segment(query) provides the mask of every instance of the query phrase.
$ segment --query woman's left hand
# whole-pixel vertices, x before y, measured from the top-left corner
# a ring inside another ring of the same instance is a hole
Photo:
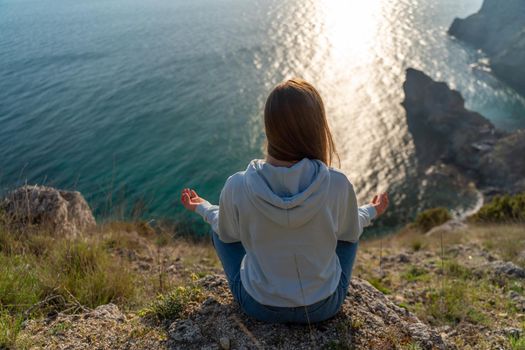
[[[202,198],[197,195],[197,193],[192,189],[186,188],[182,190],[181,195],[181,201],[183,205],[187,210],[194,211],[198,205],[206,201]]]
[[[389,204],[389,200],[388,193],[385,192],[380,194],[376,194],[372,200],[371,203],[374,207],[376,209],[377,217],[381,216],[387,209]]]

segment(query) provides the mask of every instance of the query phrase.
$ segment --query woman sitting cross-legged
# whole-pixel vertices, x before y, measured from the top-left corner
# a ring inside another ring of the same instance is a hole
[[[292,79],[278,85],[270,94],[265,104],[264,119],[267,140],[265,160],[257,159],[250,162],[245,171],[237,172],[228,178],[221,192],[218,206],[211,204],[191,189],[183,189],[180,200],[187,209],[198,213],[211,225],[213,242],[224,269],[232,294],[245,313],[261,321],[287,323],[313,323],[329,319],[338,312],[346,296],[360,237],[364,228],[385,211],[388,205],[387,193],[374,196],[370,204],[358,207],[354,187],[343,172],[330,166],[336,153],[321,96],[311,84],[299,79]]]

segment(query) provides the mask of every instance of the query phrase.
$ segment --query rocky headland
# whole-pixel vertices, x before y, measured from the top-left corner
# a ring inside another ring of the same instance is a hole
[[[490,63],[493,73],[513,87],[524,96],[525,94],[525,2],[521,0],[484,0],[482,7],[478,12],[464,19],[456,18],[449,29],[449,34],[482,50],[490,57]]]
[[[406,72],[406,79],[403,85],[405,96],[402,104],[405,109],[409,131],[412,135],[421,176],[425,176],[429,167],[445,167],[447,172],[459,174],[475,182],[476,186],[488,194],[525,192],[525,131],[506,132],[498,129],[487,119],[480,114],[466,109],[464,100],[459,92],[449,88],[446,83],[434,81],[424,73],[410,67]]]

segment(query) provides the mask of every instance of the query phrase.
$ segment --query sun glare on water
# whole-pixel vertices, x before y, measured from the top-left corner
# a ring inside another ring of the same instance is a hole
[[[333,58],[339,61],[340,64],[346,64],[350,58],[352,63],[365,62],[371,57],[372,53],[371,49],[377,36],[378,25],[380,17],[380,13],[382,0],[372,0],[364,1],[352,0],[348,1],[340,0],[319,0],[317,5],[319,10],[318,12],[321,17],[325,27],[325,35],[328,41],[329,47]]]

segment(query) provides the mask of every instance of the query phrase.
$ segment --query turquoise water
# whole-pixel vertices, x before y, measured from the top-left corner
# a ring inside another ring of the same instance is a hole
[[[286,77],[301,76],[315,84],[323,95],[341,157],[341,167],[355,183],[360,200],[367,200],[375,191],[390,190],[394,201],[388,226],[404,220],[423,207],[445,205],[455,209],[472,204],[472,195],[452,188],[438,190],[415,176],[413,146],[402,109],[404,68],[416,67],[460,90],[469,107],[484,114],[500,127],[510,130],[525,126],[525,100],[478,66],[483,54],[446,36],[446,30],[455,16],[463,17],[479,9],[482,0],[451,1],[395,0],[344,1],[208,0],[92,0],[88,1],[44,0],[0,0],[0,183],[4,189],[28,182],[81,190],[100,217],[130,214],[133,208],[146,218],[197,220],[184,214],[178,202],[180,188],[191,186],[214,203],[227,176],[245,168],[250,159],[262,157],[262,106],[271,87]]]

